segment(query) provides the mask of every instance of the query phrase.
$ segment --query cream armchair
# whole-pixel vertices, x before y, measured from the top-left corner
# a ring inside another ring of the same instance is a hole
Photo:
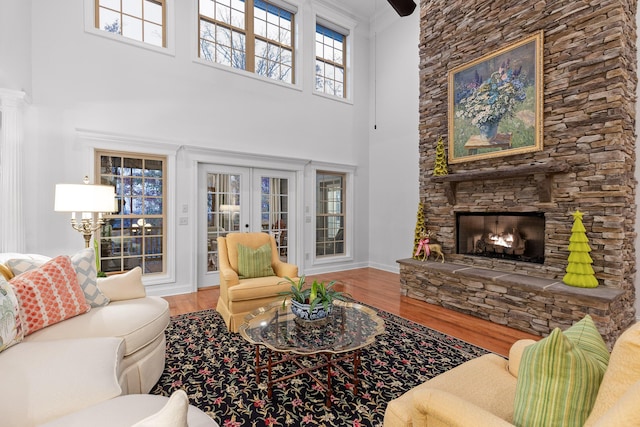
[[[278,294],[283,291],[289,291],[290,285],[284,282],[284,277],[297,278],[298,272],[297,266],[281,261],[274,237],[265,233],[231,233],[224,237],[217,237],[219,262],[220,286],[220,294],[216,309],[221,315],[230,331],[237,332],[246,315],[281,298]],[[271,249],[271,263],[275,276],[244,278],[239,277],[238,244],[252,249],[256,249],[270,243]]]
[[[495,354],[489,354],[473,359],[434,378],[412,389],[389,403],[385,412],[384,427],[453,426],[511,426],[510,422],[513,416],[513,401],[516,391],[517,371],[522,351],[526,345],[534,343],[534,340],[521,340],[510,350],[510,361]]]
[[[416,427],[420,426],[435,427],[509,427],[513,425],[516,385],[525,348],[536,342],[529,339],[517,341],[511,348],[508,360],[494,354],[487,354],[464,363],[415,387],[399,397],[389,402],[384,416],[384,427]],[[635,323],[620,336],[614,346],[593,407],[585,423],[584,427],[612,427],[640,425],[640,332],[640,323]]]

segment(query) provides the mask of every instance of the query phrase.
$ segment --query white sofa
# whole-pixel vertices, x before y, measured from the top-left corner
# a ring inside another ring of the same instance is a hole
[[[164,369],[166,344],[164,332],[170,319],[168,304],[163,298],[146,296],[139,268],[123,274],[98,280],[98,287],[111,301],[105,306],[93,307],[87,312],[51,325],[25,336],[22,341],[0,352],[0,424],[10,426],[34,426],[51,422],[53,426],[98,425],[100,421],[111,426],[129,426],[162,408],[169,400],[165,397],[146,395],[159,379]],[[189,410],[190,426],[217,426],[204,412],[190,405]],[[0,264],[19,255],[42,264],[49,258],[34,255],[0,254]],[[7,268],[0,268],[0,273],[7,275]]]

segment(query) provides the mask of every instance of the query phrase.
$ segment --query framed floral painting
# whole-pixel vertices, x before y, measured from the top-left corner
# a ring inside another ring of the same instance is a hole
[[[543,100],[543,66],[542,61],[543,31],[535,34],[471,62],[450,70],[448,77],[449,100],[448,113],[449,143],[449,164],[542,150]]]

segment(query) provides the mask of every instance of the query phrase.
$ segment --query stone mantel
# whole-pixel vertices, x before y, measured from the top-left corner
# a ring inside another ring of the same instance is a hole
[[[460,171],[453,174],[441,176],[432,176],[431,181],[445,184],[445,191],[448,202],[452,205],[456,205],[456,189],[457,183],[462,182],[486,180],[512,179],[532,175],[536,178],[538,198],[540,202],[550,202],[552,197],[552,187],[553,175],[560,173],[566,173],[569,169],[569,165],[565,163],[561,164],[550,162],[545,163],[533,163],[527,164],[488,170],[466,171]]]

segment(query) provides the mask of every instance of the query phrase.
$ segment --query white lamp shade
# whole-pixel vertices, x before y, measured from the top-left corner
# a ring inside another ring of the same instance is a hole
[[[96,212],[101,213],[114,212],[115,190],[113,186],[103,185],[77,184],[56,184],[55,191],[55,203],[54,210],[62,212]]]

